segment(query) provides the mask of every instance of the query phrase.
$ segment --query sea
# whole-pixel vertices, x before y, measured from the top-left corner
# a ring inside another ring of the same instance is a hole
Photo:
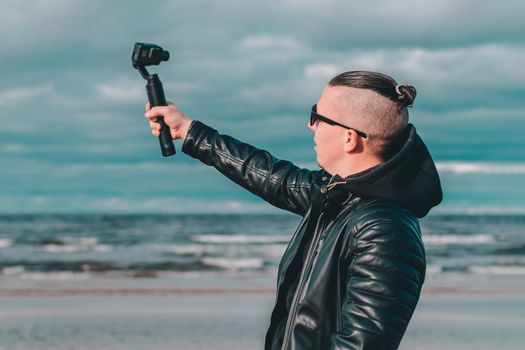
[[[275,272],[289,240],[301,218],[295,215],[248,215],[232,214],[210,215],[167,215],[38,214],[0,215],[0,281],[23,281],[27,283],[45,281],[74,281],[100,278],[137,279],[153,279],[191,273],[205,273],[209,276],[258,274],[272,276]],[[427,216],[421,220],[422,236],[427,254],[427,275],[461,274],[466,275],[525,275],[525,215],[465,214]]]

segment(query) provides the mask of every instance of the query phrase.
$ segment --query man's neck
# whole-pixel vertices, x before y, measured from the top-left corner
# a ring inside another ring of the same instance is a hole
[[[346,164],[342,164],[344,165],[339,167],[335,167],[332,169],[324,169],[333,176],[337,174],[338,175],[344,178],[362,172],[384,162],[376,158],[369,158],[365,160],[356,161],[355,163],[349,162]]]

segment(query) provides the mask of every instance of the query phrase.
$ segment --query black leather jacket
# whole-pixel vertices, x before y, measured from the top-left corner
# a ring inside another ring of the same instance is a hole
[[[397,349],[418,301],[425,274],[425,250],[421,239],[418,218],[426,215],[432,206],[437,205],[442,199],[440,181],[433,162],[424,144],[411,124],[407,127],[399,152],[385,163],[344,179],[321,170],[313,171],[299,168],[288,161],[277,159],[267,152],[224,135],[198,121],[194,121],[183,145],[183,152],[214,167],[233,181],[277,207],[301,215],[303,219],[292,237],[279,265],[276,301],[266,336],[265,349]]]

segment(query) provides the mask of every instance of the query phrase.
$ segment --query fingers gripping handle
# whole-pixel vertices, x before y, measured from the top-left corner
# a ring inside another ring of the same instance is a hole
[[[159,138],[159,142],[161,147],[162,155],[165,157],[171,156],[175,154],[176,153],[174,145],[172,139],[169,127],[168,126],[165,122],[163,117],[159,117],[158,122],[161,126],[161,128]]]
[[[158,106],[165,106],[167,105],[162,84],[157,74],[152,74],[148,79],[146,86],[147,93],[149,102],[151,107]],[[159,117],[157,122],[161,125],[159,140],[161,148],[162,154],[165,157],[174,155],[176,153],[169,127],[165,122],[163,117]]]

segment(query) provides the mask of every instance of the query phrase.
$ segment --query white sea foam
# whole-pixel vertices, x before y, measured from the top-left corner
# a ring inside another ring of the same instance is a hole
[[[91,246],[73,245],[46,244],[42,246],[42,250],[49,253],[75,253],[79,252],[92,251],[101,253],[110,252],[114,249],[109,245],[99,244]]]
[[[19,276],[25,272],[25,268],[22,266],[13,266],[9,267],[5,267],[1,269],[0,268],[0,273],[5,276]]]
[[[57,241],[64,244],[44,244],[41,249],[49,253],[73,253],[89,251],[100,252],[109,252],[113,251],[113,247],[109,245],[103,244],[98,244],[99,241],[97,237],[75,237],[63,236],[61,237],[57,237]]]
[[[442,266],[438,265],[428,264],[426,268],[426,274],[429,275],[433,274],[437,274],[441,273],[443,269]]]
[[[525,174],[525,163],[509,163],[487,162],[470,162],[452,161],[450,162],[436,162],[436,167],[439,172],[451,172],[457,174],[473,173],[482,174]]]
[[[79,252],[83,250],[82,247],[73,245],[63,245],[51,244],[47,244],[43,246],[42,245],[42,250],[49,253],[74,253]]]
[[[104,253],[107,252],[111,252],[113,251],[113,247],[109,245],[101,244],[97,244],[92,247],[92,251]]]
[[[484,275],[525,275],[525,266],[514,266],[471,266],[467,269],[472,273]]]
[[[79,280],[85,280],[91,278],[91,273],[87,272],[28,272],[20,274],[20,279],[33,280],[41,281],[50,280],[62,281]]]
[[[267,235],[263,236],[241,235],[224,235],[210,234],[208,235],[197,235],[192,237],[191,239],[198,242],[205,243],[214,243],[219,244],[230,243],[239,243],[243,244],[256,243],[285,243],[289,241],[290,236]]]
[[[199,256],[203,255],[206,250],[204,246],[193,244],[195,245],[180,245],[168,244],[164,245],[156,244],[150,246],[150,250],[161,253],[189,254],[191,254]]]
[[[214,258],[208,257],[210,258],[203,258],[202,263],[209,266],[214,266],[223,268],[231,270],[232,269],[252,269],[261,268],[264,263],[264,259],[250,258],[233,259],[221,258]]]
[[[286,249],[287,245],[285,244],[269,244],[271,245],[266,245],[262,246],[264,252],[266,256],[273,258],[281,258],[283,255]]]
[[[57,237],[60,241],[65,243],[66,244],[84,246],[92,246],[96,245],[99,241],[97,237],[77,237],[63,236],[61,237]]]
[[[506,205],[498,206],[482,206],[461,205],[447,204],[449,205],[439,206],[432,209],[434,214],[449,215],[463,214],[470,215],[525,215],[525,206],[510,206]]]
[[[431,235],[423,235],[423,240],[425,244],[432,245],[458,245],[481,244],[489,244],[495,241],[494,237],[488,234],[461,235],[447,234],[433,234]]]
[[[12,242],[13,243],[11,239],[4,238],[0,238],[0,248],[6,248],[12,246]]]

